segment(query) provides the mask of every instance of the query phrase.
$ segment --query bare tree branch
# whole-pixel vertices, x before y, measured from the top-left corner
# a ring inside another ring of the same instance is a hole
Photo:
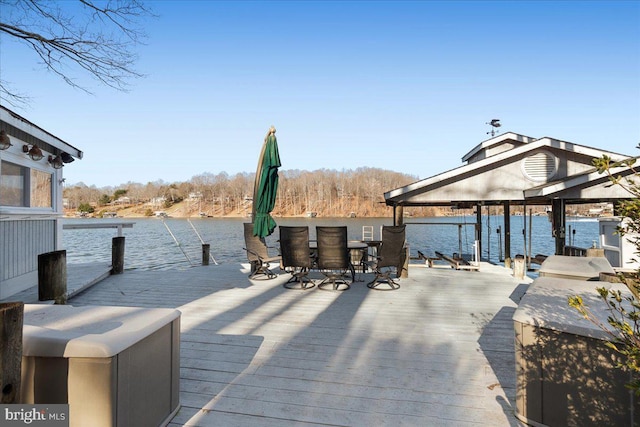
[[[138,58],[135,52],[136,46],[142,43],[146,36],[140,25],[145,18],[155,16],[139,0],[78,0],[74,2],[55,2],[43,0],[0,0],[0,6],[4,12],[0,15],[0,36],[9,36],[27,45],[38,56],[38,61],[47,69],[57,75],[72,87],[91,93],[85,85],[77,82],[75,72],[89,75],[104,85],[122,91],[126,91],[130,80],[144,76],[133,68]],[[0,79],[0,99],[4,99],[11,103],[26,101],[27,97],[9,89],[8,83]]]

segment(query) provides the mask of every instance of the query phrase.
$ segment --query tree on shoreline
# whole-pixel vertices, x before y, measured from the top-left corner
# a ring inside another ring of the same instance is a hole
[[[384,203],[384,192],[418,181],[418,177],[387,170],[363,167],[353,170],[336,170],[324,169],[312,171],[290,170],[281,170],[277,199],[273,214],[282,217],[302,216],[311,211],[322,217],[342,217],[354,214],[358,217],[378,217],[391,215],[391,208]],[[255,174],[241,173],[231,176],[224,172],[216,174],[208,172],[192,177],[189,181],[171,184],[160,180],[143,184],[131,182],[114,187],[99,188],[81,183],[64,186],[65,205],[68,212],[74,212],[79,204],[85,202],[100,206],[106,205],[116,191],[124,189],[134,206],[129,206],[138,216],[147,212],[170,208],[173,204],[183,200],[181,216],[197,216],[201,213],[213,217],[234,216],[243,216],[248,207],[250,211]],[[404,213],[418,217],[452,215],[451,209],[447,207],[413,207]],[[589,205],[581,205],[575,212],[588,212]],[[123,209],[126,206],[108,207],[108,210]],[[500,215],[500,207],[491,212]],[[521,212],[515,207],[513,213]]]
[[[389,189],[400,187],[417,180],[415,176],[373,168],[361,168],[354,170],[322,170],[312,171],[284,170],[280,172],[280,181],[274,216],[300,216],[311,210],[322,216],[346,216],[353,212],[359,216],[384,216],[389,214],[388,208],[384,203],[383,193]],[[153,204],[153,210],[165,209],[180,201],[184,201],[186,216],[197,215],[201,212],[209,216],[243,215],[246,209],[250,209],[254,183],[253,174],[241,173],[231,176],[223,172],[218,174],[207,173],[193,177],[190,181],[170,184],[163,181],[150,182],[145,185],[130,182],[117,187],[98,188],[81,183],[73,185],[67,185],[64,190],[67,209],[74,210],[81,203],[88,203],[98,206],[104,205],[105,194],[121,194],[124,190],[131,201],[142,216]]]

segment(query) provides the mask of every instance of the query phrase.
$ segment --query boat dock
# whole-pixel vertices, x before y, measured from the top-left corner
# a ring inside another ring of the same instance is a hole
[[[346,292],[286,290],[282,285],[287,276],[265,281],[248,281],[248,265],[229,264],[194,267],[186,270],[144,271],[134,270],[106,277],[68,300],[74,306],[99,305],[178,308],[181,312],[180,409],[168,426],[493,426],[522,426],[515,416],[515,371],[513,313],[530,280],[514,278],[509,270],[482,262],[479,272],[410,265],[409,277],[400,279],[401,289],[390,292],[372,291],[365,286],[372,274],[358,274],[358,281]],[[70,284],[78,271],[70,264],[68,272]],[[88,268],[83,273],[86,279],[92,274]]]

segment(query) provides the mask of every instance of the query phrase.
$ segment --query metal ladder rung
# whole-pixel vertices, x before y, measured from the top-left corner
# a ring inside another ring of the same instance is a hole
[[[362,229],[362,240],[365,241],[372,241],[374,236],[373,230],[373,226],[363,226]]]

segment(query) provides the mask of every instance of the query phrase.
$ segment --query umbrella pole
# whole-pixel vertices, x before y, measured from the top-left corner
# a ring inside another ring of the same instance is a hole
[[[266,145],[266,140],[262,147],[258,162],[254,184],[254,188],[252,202],[252,206],[251,223],[254,223],[256,214],[256,208],[257,192],[259,187],[262,170],[262,159],[265,151]]]

